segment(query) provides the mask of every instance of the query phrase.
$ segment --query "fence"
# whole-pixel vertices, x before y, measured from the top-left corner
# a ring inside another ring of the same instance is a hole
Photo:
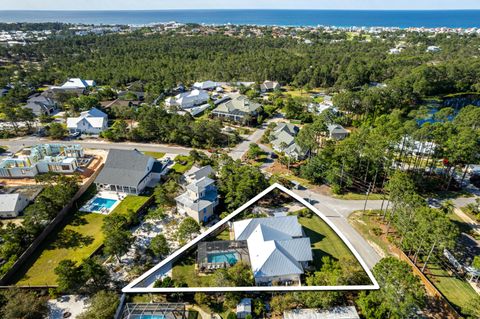
[[[31,256],[36,250],[51,233],[57,229],[64,219],[71,211],[76,203],[85,192],[93,183],[103,167],[104,164],[101,164],[92,176],[82,185],[74,196],[71,200],[58,214],[47,226],[42,232],[22,254],[7,272],[3,276],[0,280],[0,286],[6,286],[15,274],[24,266]]]
[[[427,293],[432,296],[436,298],[449,313],[450,314],[449,318],[462,318],[462,317],[445,297],[426,276],[422,272],[403,251],[395,247],[391,249],[398,255],[400,259],[406,261],[410,265],[414,272],[421,280],[426,289]]]

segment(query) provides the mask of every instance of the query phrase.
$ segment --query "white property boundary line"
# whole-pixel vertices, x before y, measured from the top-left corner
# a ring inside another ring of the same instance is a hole
[[[123,293],[164,293],[187,292],[243,292],[266,291],[272,292],[285,291],[330,291],[353,290],[375,290],[379,289],[378,283],[363,259],[357,251],[345,236],[325,215],[299,195],[279,184],[275,183],[266,189],[203,233],[176,251],[168,257],[122,289]],[[320,217],[339,236],[354,255],[373,284],[369,285],[331,286],[263,286],[241,287],[190,287],[168,288],[140,287],[136,287],[137,285],[163,267],[173,262],[181,255],[232,219],[234,217],[275,189],[278,189],[291,196]]]

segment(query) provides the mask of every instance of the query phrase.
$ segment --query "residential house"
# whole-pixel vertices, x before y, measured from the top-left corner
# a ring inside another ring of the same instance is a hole
[[[331,124],[327,126],[330,138],[336,140],[341,140],[346,138],[349,134],[349,132],[340,125],[336,124]]]
[[[162,163],[158,162],[154,158],[145,155],[136,149],[132,150],[128,150],[110,149],[106,161],[102,170],[96,178],[95,183],[99,189],[132,194],[141,194],[146,187],[153,187],[159,181],[164,168]]]
[[[260,104],[249,100],[247,97],[238,93],[233,93],[225,96],[222,100],[212,112],[213,116],[223,119],[231,120],[237,122],[246,121],[248,117],[256,117],[259,113],[262,107]]]
[[[280,90],[281,87],[279,83],[274,81],[267,81],[269,80],[265,81],[260,85],[260,90],[262,93],[271,92],[276,90]]]
[[[96,108],[92,108],[91,110],[87,111],[81,113],[79,117],[75,117],[67,118],[67,129],[71,132],[79,132],[89,134],[99,134],[108,128],[108,115],[101,111]]]
[[[437,46],[428,46],[426,50],[426,52],[435,53],[441,51],[441,48]]]
[[[236,314],[238,319],[245,319],[248,315],[252,315],[252,299],[250,298],[243,298],[238,304],[236,308]]]
[[[177,205],[177,212],[188,215],[197,221],[206,223],[213,217],[215,208],[218,204],[218,194],[214,179],[207,177],[213,173],[210,166],[207,166],[197,170],[195,173],[186,174],[184,177],[188,184],[185,189],[186,191],[179,196],[175,198]]]
[[[194,89],[203,90],[213,90],[215,89],[220,85],[216,82],[215,82],[208,80],[209,81],[199,82],[195,82],[193,86]]]
[[[275,216],[277,217],[256,218],[237,221],[232,224],[234,235],[236,241],[247,241],[250,262],[254,278],[257,285],[267,285],[271,284],[286,285],[301,285],[301,276],[305,273],[305,269],[313,259],[310,238],[304,236],[304,232],[296,216]]]
[[[65,83],[60,86],[54,86],[50,87],[51,90],[55,92],[66,92],[83,93],[88,89],[96,86],[96,82],[93,80],[86,80],[78,78],[69,78]]]
[[[270,136],[272,146],[274,150],[278,152],[283,152],[287,156],[296,160],[302,160],[306,155],[306,151],[302,150],[300,146],[295,142],[295,137],[299,131],[298,127],[290,123],[278,123],[276,127],[273,130]]]
[[[35,146],[23,149],[21,154],[15,157],[8,157],[0,162],[0,177],[7,178],[32,178],[41,173],[53,172],[58,173],[71,174],[75,172],[79,166],[77,159],[84,156],[82,147],[79,145],[45,144],[40,144]]]
[[[135,91],[128,90],[124,91],[120,91],[117,96],[118,96],[119,99],[124,100],[132,100],[132,99],[136,101],[143,101],[145,97],[145,93],[141,91]]]
[[[22,106],[24,108],[31,109],[33,113],[37,116],[47,115],[52,115],[57,109],[57,105],[56,101],[49,97],[37,93],[29,97],[26,105]]]
[[[191,108],[205,103],[209,101],[209,96],[208,91],[195,89],[191,91],[178,94],[174,97],[170,97],[165,100],[165,105],[168,107],[177,107],[181,109],[186,109]]]
[[[191,169],[184,173],[184,178],[187,184],[189,184],[204,177],[208,177],[215,173],[213,169],[210,165],[208,165],[201,167],[193,166]]]
[[[26,196],[16,193],[11,194],[0,194],[0,218],[8,218],[17,217],[28,205],[30,201]]]

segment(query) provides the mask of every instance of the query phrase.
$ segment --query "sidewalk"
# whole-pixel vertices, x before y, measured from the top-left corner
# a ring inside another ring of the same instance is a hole
[[[454,213],[458,216],[470,226],[476,233],[480,234],[480,224],[471,218],[460,209],[459,208],[455,208],[454,211]]]

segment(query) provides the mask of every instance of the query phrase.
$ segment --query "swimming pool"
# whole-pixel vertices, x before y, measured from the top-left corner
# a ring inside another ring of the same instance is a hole
[[[132,319],[165,319],[165,316],[163,315],[148,315],[142,314],[144,315],[131,315],[127,318]]]
[[[222,263],[226,262],[230,264],[234,264],[237,263],[238,259],[235,253],[212,253],[214,254],[209,254],[207,259],[209,263]]]
[[[118,201],[114,199],[110,199],[98,197],[93,200],[93,201],[90,205],[91,210],[94,211],[99,211],[105,208],[109,209]]]

